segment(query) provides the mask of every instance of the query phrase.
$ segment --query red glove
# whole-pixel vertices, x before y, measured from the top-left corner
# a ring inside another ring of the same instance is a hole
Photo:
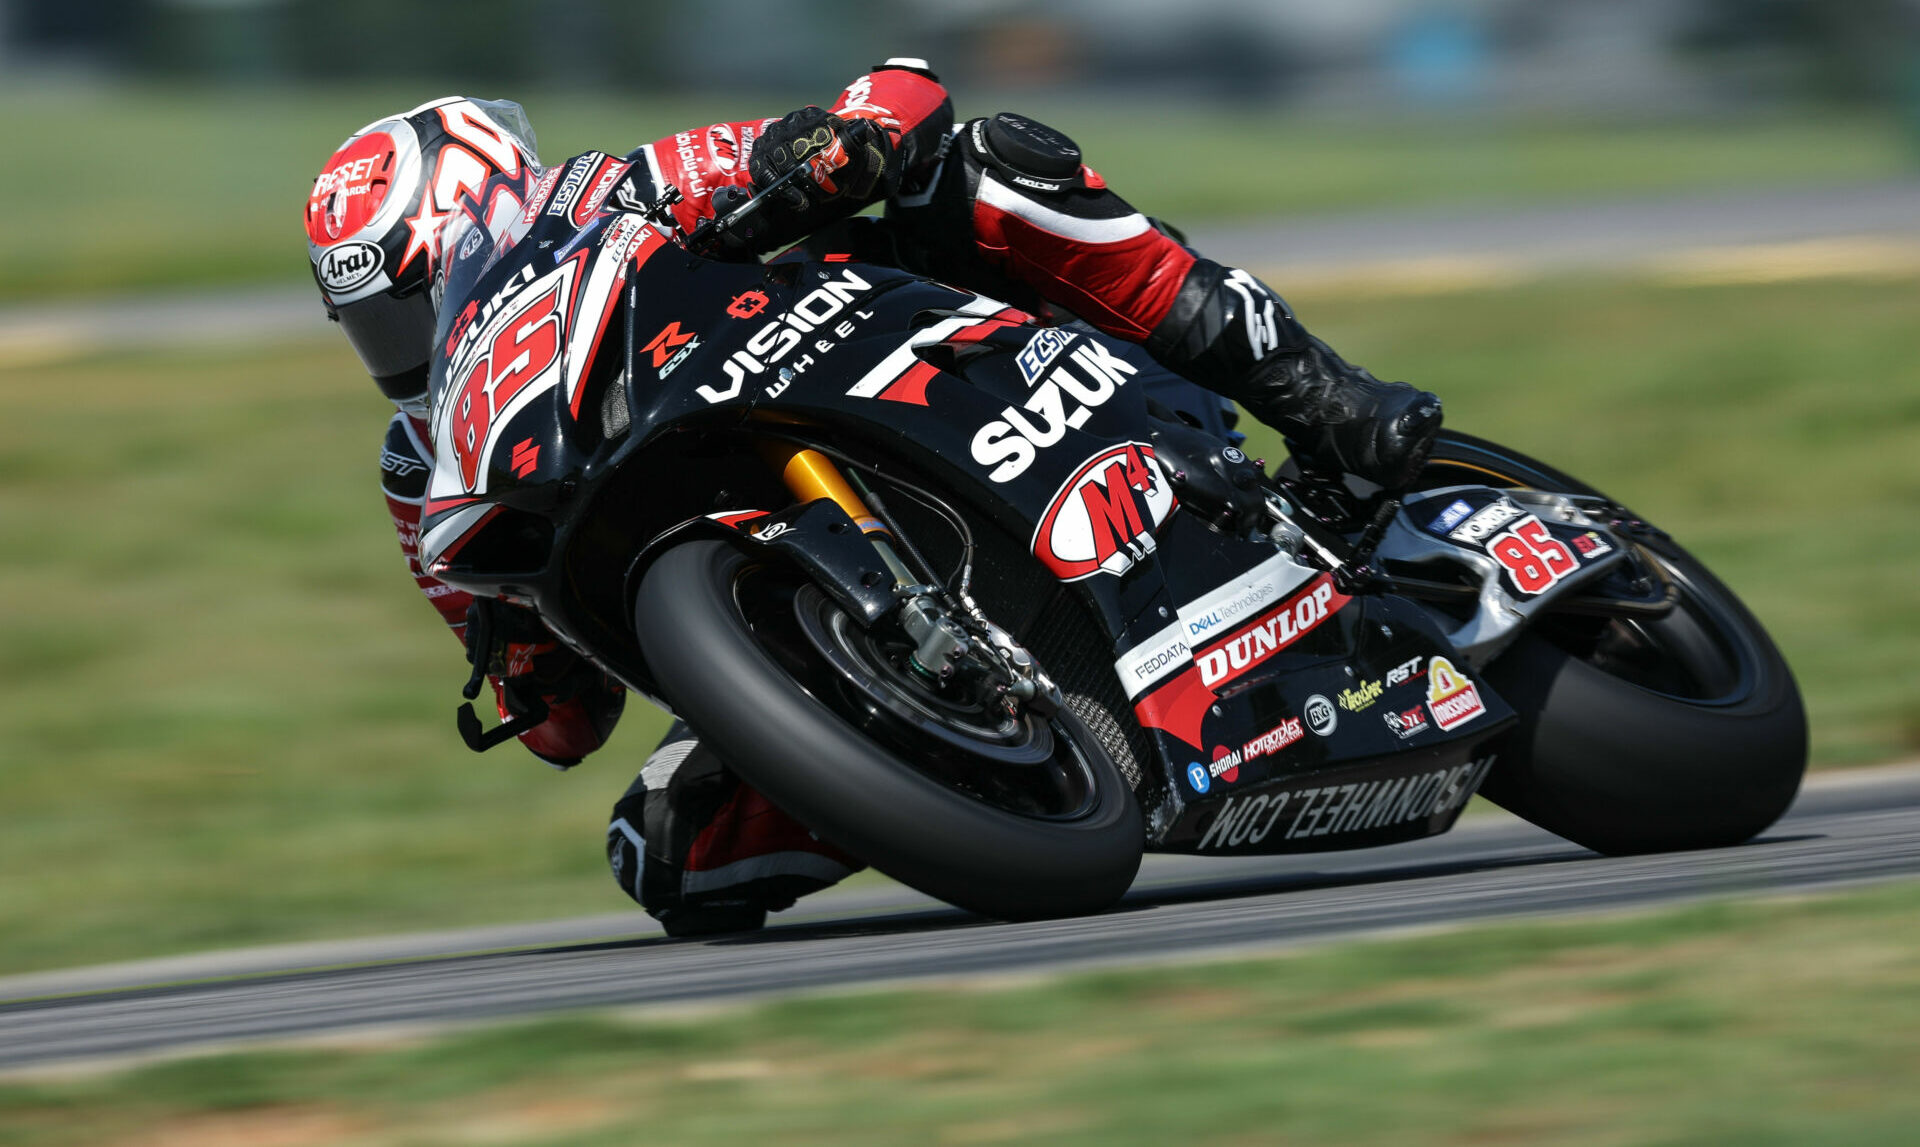
[[[521,743],[542,760],[558,769],[570,768],[606,742],[624,707],[625,689],[586,659],[557,641],[533,612],[492,599],[475,599],[466,617],[467,655],[475,670],[468,686],[470,699],[477,693],[480,676],[486,676],[494,687],[498,712],[502,720],[532,720],[533,725],[517,734]]]

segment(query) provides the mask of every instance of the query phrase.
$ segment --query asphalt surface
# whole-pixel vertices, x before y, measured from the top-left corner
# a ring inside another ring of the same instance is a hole
[[[1920,179],[1862,184],[1698,191],[1520,207],[1409,208],[1205,224],[1188,229],[1195,247],[1227,262],[1257,269],[1284,290],[1327,280],[1393,283],[1428,280],[1439,269],[1441,282],[1467,285],[1559,271],[1613,270],[1684,265],[1687,256],[1766,254],[1796,244],[1841,240],[1857,245],[1850,251],[1811,254],[1815,272],[1877,266],[1873,255],[1897,248],[1902,267],[1920,258]],[[326,334],[327,324],[310,288],[299,284],[214,293],[179,292],[0,308],[0,365],[90,351],[215,344],[244,345]]]
[[[1799,891],[1920,874],[1920,768],[1903,768],[1815,781],[1781,822],[1758,840],[1732,850],[1604,859],[1501,814],[1473,819],[1442,838],[1362,852],[1251,859],[1153,857],[1121,907],[1099,916],[1024,924],[994,923],[953,910],[896,887],[871,887],[813,897],[757,935],[708,941],[669,941],[639,914],[504,929],[231,954],[0,980],[0,1069],[381,1027],[446,1024],[576,1008],[729,999],[920,980],[1149,962],[1282,947],[1365,934],[1500,918],[1625,909],[1690,899]],[[481,952],[516,936],[536,947]]]

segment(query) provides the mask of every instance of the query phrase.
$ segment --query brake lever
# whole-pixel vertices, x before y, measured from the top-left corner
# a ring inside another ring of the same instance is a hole
[[[550,707],[541,699],[533,709],[501,723],[490,730],[485,729],[470,702],[464,703],[456,710],[456,725],[462,739],[469,749],[477,753],[484,752],[545,723],[550,718]]]
[[[760,207],[769,197],[783,189],[800,175],[811,171],[807,164],[799,163],[739,206],[722,215],[717,215],[701,222],[684,239],[685,247],[694,254],[701,255],[717,247],[720,240]]]

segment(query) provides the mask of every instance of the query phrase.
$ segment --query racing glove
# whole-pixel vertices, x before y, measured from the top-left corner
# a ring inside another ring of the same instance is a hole
[[[799,165],[809,170],[786,185],[768,207],[776,245],[794,240],[851,214],[886,194],[894,147],[886,130],[868,118],[842,118],[815,106],[807,106],[767,126],[755,144],[747,165],[755,192],[764,190]]]
[[[483,676],[491,681],[501,720],[534,722],[517,735],[522,744],[537,757],[559,770],[569,769],[606,742],[624,707],[625,690],[590,662],[559,642],[532,611],[493,599],[475,598],[466,616],[467,658],[474,668],[466,696],[473,697]]]

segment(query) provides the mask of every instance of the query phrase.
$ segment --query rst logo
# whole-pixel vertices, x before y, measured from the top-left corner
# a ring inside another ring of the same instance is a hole
[[[1068,357],[1072,361],[1058,363],[1022,405],[1005,407],[1000,418],[977,431],[971,442],[972,457],[979,465],[991,467],[988,477],[995,483],[1007,482],[1025,472],[1037,458],[1037,451],[1060,442],[1069,430],[1083,427],[1097,407],[1105,404],[1138,369],[1097,341],[1086,338]]]
[[[1150,445],[1131,443],[1110,448],[1084,461],[1058,490],[1036,529],[1031,547],[1035,556],[1064,582],[1104,573],[1119,576],[1156,548],[1151,531],[1169,517],[1177,503],[1159,470]]]
[[[1322,574],[1306,589],[1262,618],[1218,644],[1202,650],[1195,657],[1202,685],[1210,689],[1240,677],[1309,633],[1351,599],[1335,590],[1329,575]]]
[[[322,283],[328,290],[338,292],[350,291],[370,281],[380,270],[384,261],[384,251],[379,245],[367,241],[352,241],[329,248],[323,255],[318,265],[318,273]]]
[[[802,344],[804,338],[842,313],[862,293],[872,290],[871,284],[850,269],[795,301],[786,312],[768,322],[748,338],[744,349],[734,352],[721,366],[729,381],[725,389],[703,384],[695,389],[707,402],[716,403],[735,398],[743,391],[748,374],[758,375],[777,365]],[[849,320],[836,325],[830,333],[841,339],[851,335],[854,329]],[[728,311],[738,317],[748,317],[733,309],[755,291],[736,297]],[[816,349],[823,352],[834,344],[823,339],[816,341]],[[758,307],[766,306],[763,294]],[[863,311],[856,314],[868,318]]]

